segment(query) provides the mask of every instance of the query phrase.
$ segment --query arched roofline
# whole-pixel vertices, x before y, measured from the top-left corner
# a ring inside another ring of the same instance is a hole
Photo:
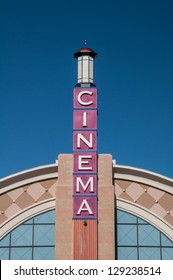
[[[153,172],[142,169],[126,166],[117,165],[113,164],[113,179],[126,180],[136,182],[148,185],[169,193],[173,194],[173,181],[172,179]],[[47,180],[55,178],[58,178],[58,164],[57,162],[53,164],[41,166],[23,171],[6,177],[0,180],[0,192],[3,193],[22,186],[43,180]],[[6,221],[1,225],[2,229],[1,238],[7,234],[17,226],[36,215],[55,208],[55,200],[54,198],[44,201],[36,205],[33,205],[26,208]],[[122,199],[117,199],[117,205],[118,209],[122,209],[131,213],[137,215],[155,226],[172,240],[173,240],[173,230],[167,222],[161,218],[160,218],[146,209],[140,206],[124,200]]]
[[[51,164],[37,167],[13,174],[4,178],[0,179],[0,194],[2,194],[9,191],[22,186],[33,183],[38,181],[56,178],[58,177],[58,163],[54,163],[56,164]]]
[[[170,178],[153,172],[148,171],[144,169],[141,169],[128,166],[117,165],[113,165],[113,179],[126,180],[144,184],[149,185],[153,187],[169,193],[172,194],[173,194],[173,179]]]

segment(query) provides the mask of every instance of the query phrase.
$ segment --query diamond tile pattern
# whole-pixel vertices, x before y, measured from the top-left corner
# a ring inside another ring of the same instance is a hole
[[[140,187],[140,184],[132,183],[131,183],[126,190],[126,192],[131,198],[132,196],[134,200],[138,199],[143,193],[144,191],[141,185]],[[134,193],[134,187],[136,191]]]
[[[115,188],[115,193],[117,198],[123,199],[129,201],[129,202],[137,204],[145,208],[156,215],[160,217],[161,217],[172,226],[173,226],[173,196],[170,194],[155,188],[154,187],[145,185],[141,183],[137,183],[130,181],[126,180],[120,180],[116,179],[114,182]]]
[[[15,215],[27,207],[31,206],[36,203],[39,202],[47,200],[51,198],[55,198],[55,188],[57,184],[57,179],[49,179],[51,180],[47,180],[38,182],[31,184],[26,185],[8,192],[1,195],[0,198],[1,211],[0,218],[0,223],[4,222],[8,219]]]

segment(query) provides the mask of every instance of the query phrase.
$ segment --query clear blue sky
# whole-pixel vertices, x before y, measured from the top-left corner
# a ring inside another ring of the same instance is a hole
[[[99,153],[111,153],[118,164],[132,166],[156,172],[173,178],[173,0],[109,0],[105,1],[95,0],[82,1],[76,0],[61,1],[57,0],[1,0],[0,5],[0,178],[26,169],[55,162],[59,153],[72,153],[72,108],[73,88],[76,83],[77,73],[77,64],[72,54],[82,47],[86,38],[89,47],[98,53],[98,57],[95,61],[95,82],[99,90],[99,130],[98,149]]]

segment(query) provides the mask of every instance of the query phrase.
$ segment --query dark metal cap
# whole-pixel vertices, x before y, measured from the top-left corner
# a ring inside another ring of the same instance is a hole
[[[97,56],[97,53],[92,50],[92,49],[86,47],[79,49],[75,54],[74,52],[74,57],[77,58],[84,55],[88,55],[94,58]]]

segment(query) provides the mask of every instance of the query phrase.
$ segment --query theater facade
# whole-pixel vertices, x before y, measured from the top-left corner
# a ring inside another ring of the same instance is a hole
[[[23,171],[4,178],[0,180],[0,224],[1,228],[0,235],[0,260],[41,260],[45,259],[50,260],[150,260],[173,260],[173,179],[146,170],[125,166],[117,165],[111,154],[97,154],[97,110],[98,89],[94,83],[94,60],[97,55],[93,50],[86,47],[76,52],[73,56],[77,59],[78,69],[77,83],[73,92],[73,135],[71,135],[73,143],[73,154],[59,154],[56,163]]]

